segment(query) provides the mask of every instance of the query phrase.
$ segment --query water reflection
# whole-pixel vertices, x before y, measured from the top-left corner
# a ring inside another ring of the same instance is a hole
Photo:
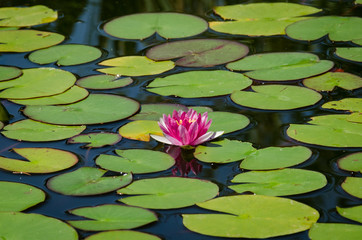
[[[164,151],[174,158],[175,160],[175,165],[172,171],[173,176],[177,176],[186,177],[191,173],[195,174],[193,175],[198,175],[202,170],[202,165],[198,163],[196,159],[192,156],[194,149],[188,150],[180,148],[182,147],[166,145]]]

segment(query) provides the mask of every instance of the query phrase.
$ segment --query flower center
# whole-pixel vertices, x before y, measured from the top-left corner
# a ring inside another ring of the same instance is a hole
[[[177,119],[176,122],[178,126],[183,125],[183,121],[184,122],[181,118],[179,121]],[[185,121],[189,122],[187,123],[192,123],[196,121],[196,119],[186,119]]]

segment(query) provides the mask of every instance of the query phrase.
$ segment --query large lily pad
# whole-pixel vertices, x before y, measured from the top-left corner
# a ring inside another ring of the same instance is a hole
[[[340,57],[344,59],[345,59],[356,62],[362,62],[362,47],[356,47],[352,48],[336,48],[336,50],[335,54]]]
[[[64,36],[56,33],[48,32],[33,30],[4,30],[0,32],[0,52],[26,52],[48,47],[58,44],[64,40]]]
[[[174,110],[179,111],[177,110],[182,110],[186,112],[189,110],[186,106],[178,104],[164,104],[160,103],[162,104],[143,104],[141,105],[141,109],[139,113],[128,119],[133,120],[150,120],[157,121],[161,118],[163,114],[167,115],[172,114]]]
[[[249,77],[257,80],[270,81],[284,81],[293,80],[310,77],[316,75],[323,73],[331,69],[334,65],[332,61],[326,60],[320,60],[318,56],[310,53],[292,52],[278,52],[274,53],[268,53],[251,55],[235,62],[227,64],[226,67],[232,70],[245,71],[249,71],[243,74]]]
[[[213,112],[209,112],[208,115],[208,119],[212,119],[212,123],[209,129],[211,131],[224,131],[224,134],[240,130],[248,126],[250,122],[249,118],[241,114],[234,113],[228,112],[222,112],[217,111]]]
[[[0,81],[9,80],[18,77],[22,74],[22,72],[19,68],[6,66],[0,66]]]
[[[119,201],[129,205],[137,206],[154,209],[169,209],[185,207],[193,205],[196,203],[211,199],[217,195],[219,190],[217,185],[209,181],[196,179],[176,177],[159,177],[161,178],[146,179],[138,180],[126,187],[118,190],[118,194],[136,195],[119,199]]]
[[[52,190],[59,193],[67,195],[78,196],[96,195],[105,193],[110,192],[127,185],[132,181],[132,175],[128,174],[120,176],[116,176],[102,177],[108,171],[100,169],[89,167],[83,167],[71,172],[62,174],[51,178],[47,183],[47,187]]]
[[[353,153],[348,155],[344,157],[339,159],[337,162],[339,168],[346,171],[357,172],[361,172],[362,174],[362,152],[356,152],[358,153]]]
[[[361,238],[362,234],[362,226],[358,225],[339,223],[317,223],[312,226],[312,227],[309,232],[309,238],[312,240],[342,240],[346,239],[351,240],[358,240]]]
[[[339,110],[345,110],[351,112],[362,112],[362,99],[360,98],[343,98],[343,99],[336,101],[331,101],[326,103],[322,105],[322,108],[332,109]]]
[[[196,204],[200,207],[219,212],[212,214],[183,214],[183,224],[190,230],[201,234],[220,237],[235,238],[266,238],[291,234],[304,231],[308,229],[318,220],[319,216],[318,211],[306,205],[287,198],[282,198],[258,195],[241,195],[237,196],[220,197],[212,200]]]
[[[96,124],[117,121],[129,117],[139,110],[139,103],[131,99],[115,95],[103,94],[90,94],[87,98],[79,102],[67,105],[51,106],[27,106],[24,111],[24,114],[33,119],[48,123],[69,125],[86,124]]]
[[[163,133],[158,124],[157,121],[147,120],[138,120],[127,123],[119,128],[119,134],[125,138],[135,140],[150,142],[150,134],[156,135],[163,136]]]
[[[298,141],[307,143],[312,144],[325,146],[332,147],[362,147],[362,124],[348,121],[348,115],[335,115],[328,115],[312,117],[308,124],[291,124],[287,130],[287,135],[292,138]]]
[[[258,86],[252,86],[253,91],[236,91],[231,94],[231,99],[237,104],[247,107],[259,109],[270,110],[287,110],[300,108],[308,106],[313,105],[319,101],[322,97],[319,93],[307,88],[297,86],[287,85],[262,85]]]
[[[101,154],[96,160],[96,164],[105,169],[117,172],[124,172],[136,174],[157,172],[165,170],[169,168],[175,164],[175,159],[168,154],[162,152],[143,149],[129,149],[127,150],[116,150],[116,154],[119,156]]]
[[[317,91],[333,91],[334,87],[339,87],[348,90],[353,90],[362,87],[362,78],[356,75],[344,72],[328,72],[319,76],[308,78],[304,80],[303,79],[303,83],[306,87],[311,88]]]
[[[17,140],[34,142],[53,141],[61,140],[69,138],[79,134],[86,129],[86,126],[66,126],[49,124],[36,121],[30,119],[26,119],[8,125],[4,127],[3,131],[1,132],[5,137]]]
[[[113,75],[117,75],[136,76],[150,75],[159,74],[167,71],[173,69],[175,65],[172,61],[161,61],[157,62],[150,59],[144,56],[126,56],[122,57],[119,57],[106,60],[99,63],[99,65],[106,66],[110,66],[110,68],[97,69],[97,71],[104,73]]]
[[[7,211],[22,211],[26,209],[42,202],[45,200],[45,193],[41,190],[33,186],[25,184],[20,183],[0,181],[0,212]]]
[[[362,178],[356,177],[346,177],[345,181],[341,185],[344,190],[349,194],[358,198],[362,198]]]
[[[123,78],[119,78],[115,76],[111,75],[94,75],[86,77],[79,79],[76,83],[77,85],[88,89],[93,89],[97,90],[110,89],[118,88],[126,86],[132,83],[134,81],[129,77]]]
[[[90,133],[86,134],[78,135],[71,138],[66,142],[71,143],[88,143],[83,147],[93,148],[97,148],[102,147],[108,145],[113,145],[119,142],[122,138],[119,134],[106,132],[93,132],[95,133]]]
[[[210,97],[229,94],[237,90],[241,90],[249,86],[253,83],[249,78],[244,76],[243,74],[220,70],[213,70],[211,71],[192,71],[175,74],[162,78],[157,78],[148,85],[147,90],[151,92],[165,96],[172,95],[185,98]]]
[[[120,240],[124,239],[131,240],[161,240],[161,238],[157,237],[157,236],[146,233],[134,231],[126,230],[123,230],[119,231],[110,231],[94,234],[84,239],[87,240]]]
[[[247,55],[249,51],[247,46],[234,41],[214,39],[194,39],[192,40],[188,40],[165,43],[154,47],[148,50],[146,54],[147,57],[154,60],[167,60],[179,58],[175,63],[176,65],[186,67],[208,67],[218,65],[237,60]]]
[[[358,205],[360,206],[356,206],[347,208],[342,208],[337,206],[336,208],[338,213],[342,216],[349,219],[362,223],[362,205]]]
[[[203,32],[209,27],[206,21],[196,16],[178,13],[167,13],[163,12],[161,13],[145,13],[128,15],[114,19],[104,25],[104,31],[110,35],[120,38],[129,39],[144,39],[151,36],[156,33],[165,38],[181,38],[193,36]]]

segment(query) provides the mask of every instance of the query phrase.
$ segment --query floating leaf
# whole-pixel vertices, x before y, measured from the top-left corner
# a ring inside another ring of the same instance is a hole
[[[111,231],[94,234],[84,239],[87,240],[119,240],[123,239],[132,240],[161,240],[161,238],[157,237],[157,236],[146,233],[134,231],[127,230],[124,230],[120,231]]]
[[[111,68],[96,69],[97,71],[108,74],[115,75],[119,75],[134,76],[153,75],[162,73],[174,68],[175,64],[171,61],[163,61],[157,62],[150,59],[144,56],[125,56],[123,57],[119,57],[106,60],[99,63],[99,65],[106,66],[111,66]]]
[[[139,113],[128,119],[133,120],[150,120],[157,121],[161,118],[163,114],[167,115],[172,114],[174,110],[182,110],[186,112],[189,110],[186,106],[178,104],[164,104],[160,103],[162,104],[143,104],[141,105],[141,109]]]
[[[108,145],[113,145],[119,142],[122,138],[119,134],[104,132],[101,132],[97,133],[91,133],[74,136],[67,141],[69,143],[88,143],[83,147],[93,148],[97,148],[102,147]]]
[[[157,172],[165,170],[169,168],[175,164],[175,159],[168,154],[162,152],[143,149],[130,149],[126,150],[116,150],[116,154],[119,156],[101,154],[96,160],[96,164],[105,169],[117,172],[125,172],[135,174],[148,173]]]
[[[21,183],[11,182],[0,181],[0,212],[9,211],[22,211],[26,209],[44,201],[45,199],[45,193],[41,190],[33,186]]]
[[[362,178],[354,177],[346,177],[345,181],[341,185],[344,190],[345,191],[349,194],[353,196],[358,198],[362,198]]]
[[[120,120],[129,117],[139,110],[139,103],[131,99],[115,95],[105,94],[90,94],[87,98],[79,102],[67,105],[51,106],[27,106],[24,110],[24,114],[33,119],[48,123],[69,125],[86,124],[94,124],[111,122]]]
[[[167,60],[179,58],[175,63],[176,65],[186,67],[208,67],[218,65],[237,60],[247,55],[249,51],[247,46],[234,41],[215,39],[195,39],[189,40],[169,42],[153,47],[147,51],[146,56],[151,59],[156,60]]]
[[[138,120],[136,121],[130,122],[124,125],[119,128],[119,134],[125,138],[130,139],[142,141],[146,141],[146,142],[150,141],[150,134],[158,135],[163,137],[163,133],[158,124],[157,121],[147,120]]]
[[[311,88],[317,91],[333,91],[334,87],[339,87],[348,90],[353,90],[362,87],[362,78],[356,75],[344,72],[328,72],[319,76],[308,78],[304,80],[303,79],[303,83],[306,87]]]
[[[39,122],[30,119],[26,119],[8,125],[3,129],[2,133],[5,137],[17,140],[34,142],[53,141],[61,140],[69,138],[79,134],[86,129],[86,126],[66,126],[56,125]]]
[[[270,110],[287,110],[300,108],[316,104],[322,97],[319,93],[307,88],[297,86],[287,85],[261,85],[259,86],[253,86],[251,87],[253,91],[236,91],[231,94],[231,98],[233,102],[242,106],[259,109]]]
[[[78,80],[76,83],[79,86],[89,89],[101,90],[106,89],[113,89],[123,87],[128,85],[132,83],[134,81],[129,77],[123,78],[119,78],[115,76],[111,75],[94,75],[86,77],[85,77]]]
[[[18,212],[0,212],[0,238],[4,239],[31,240],[50,240],[48,239],[57,240],[78,240],[78,235],[76,231],[71,227],[65,223],[59,220],[54,218],[48,217],[38,214],[30,213],[30,214]]]
[[[128,15],[117,18],[110,21],[104,25],[104,31],[110,35],[115,37],[127,39],[144,39],[151,36],[156,33],[165,38],[183,38],[193,36],[203,32],[209,27],[206,21],[196,16],[178,13],[168,13],[162,12],[160,13],[144,13]]]
[[[72,172],[66,173],[51,178],[47,183],[47,187],[53,191],[66,195],[79,196],[96,195],[105,193],[110,192],[127,185],[132,181],[132,175],[130,174],[125,175],[121,176],[102,177],[108,171],[100,169],[89,167],[82,167]]]
[[[147,224],[152,222],[157,221],[157,217],[155,213],[149,210],[136,207],[125,206],[112,204],[107,204],[94,207],[86,207],[75,209],[68,211],[72,214],[92,219],[94,220],[80,220],[68,221],[68,223],[77,228],[88,231],[102,231],[106,230],[129,229],[136,228]]]
[[[255,54],[244,58],[235,62],[225,65],[228,69],[240,71],[249,71],[243,74],[249,77],[257,80],[270,81],[287,81],[305,78],[323,73],[331,69],[334,65],[332,61],[326,60],[320,60],[318,56],[310,53],[292,52],[277,52],[273,53]]]
[[[282,198],[258,195],[239,195],[233,196],[221,197],[201,203],[196,204],[200,207],[219,212],[214,214],[183,214],[183,224],[190,230],[201,234],[220,237],[245,238],[266,238],[291,234],[304,231],[308,229],[318,220],[319,216],[318,211],[306,205],[287,198]]]
[[[22,74],[22,71],[19,69],[15,67],[1,66],[0,67],[0,81],[9,80],[18,77]]]
[[[94,47],[85,45],[77,44],[65,44],[51,47],[46,49],[38,50],[34,52],[29,55],[29,60],[35,63],[42,64],[47,64],[55,62],[60,66],[65,66],[76,65],[85,63],[90,62],[97,59],[101,57],[102,53],[99,49]]]
[[[117,191],[118,194],[136,195],[120,199],[118,200],[129,205],[137,206],[154,209],[171,209],[185,207],[193,205],[196,203],[211,199],[217,195],[219,190],[216,184],[205,180],[176,177],[160,177],[158,178],[137,180],[128,186]]]
[[[361,238],[362,232],[362,226],[358,225],[339,223],[317,223],[312,226],[312,227],[309,232],[309,238],[312,240],[342,240],[346,239],[351,240],[358,240]]]
[[[362,205],[358,205],[360,206],[356,206],[347,208],[342,208],[337,206],[336,208],[338,213],[342,216],[349,219],[362,223]]]
[[[298,141],[310,144],[332,147],[362,147],[362,124],[357,123],[348,121],[347,119],[349,115],[339,115],[330,115],[318,116],[312,117],[308,124],[291,124],[287,130],[287,135],[292,138]]]
[[[362,62],[362,47],[355,47],[353,48],[336,48],[336,50],[335,54],[340,57],[351,61],[358,62]]]
[[[244,89],[251,85],[253,82],[242,74],[221,70],[213,70],[211,71],[192,71],[175,74],[162,78],[157,78],[148,85],[147,90],[151,92],[165,96],[172,95],[185,98],[210,97],[229,94],[235,91]]]
[[[234,113],[228,112],[222,112],[216,111],[214,112],[208,112],[208,119],[212,119],[212,123],[209,130],[214,132],[219,131],[224,131],[224,134],[232,132],[243,129],[249,125],[250,121],[247,117],[241,114]]]
[[[1,104],[1,101],[0,104],[0,122],[2,121],[5,122],[9,121],[10,117],[9,113],[8,112],[5,107]],[[4,127],[3,123],[0,123],[0,129],[2,129],[3,125]]]
[[[0,17],[1,15],[0,24],[1,27],[24,27],[42,24],[51,22],[55,21],[58,17],[57,12],[45,6],[41,5],[37,5],[30,7],[8,7],[0,8]]]
[[[339,168],[346,171],[357,172],[361,172],[362,174],[362,152],[356,152],[358,153],[353,153],[346,156],[338,160],[337,163]]]
[[[64,40],[64,36],[56,33],[48,32],[33,30],[4,30],[0,32],[0,52],[27,52],[39,49],[44,48],[58,44]]]
[[[340,110],[345,110],[351,112],[362,112],[362,99],[360,98],[346,98],[336,101],[331,101],[323,104],[322,107],[322,108]]]

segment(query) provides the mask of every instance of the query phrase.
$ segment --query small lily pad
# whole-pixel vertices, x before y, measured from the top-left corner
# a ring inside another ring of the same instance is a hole
[[[335,54],[340,57],[344,59],[345,59],[356,62],[362,62],[362,47],[356,47],[352,48],[336,48],[336,50]]]
[[[126,230],[122,230],[120,231],[110,231],[94,234],[84,239],[85,240],[120,240],[124,239],[131,240],[161,240],[161,238],[157,237],[157,236],[146,233],[134,231]]]
[[[45,200],[45,193],[41,190],[33,186],[25,184],[13,182],[0,181],[0,212],[9,211],[22,211],[35,205],[39,204]]]
[[[362,78],[356,75],[344,72],[328,72],[319,76],[308,78],[303,80],[303,83],[306,87],[311,88],[317,91],[333,91],[334,87],[339,87],[348,90],[352,90],[357,89],[362,87]]]
[[[336,101],[331,101],[326,103],[322,105],[322,108],[340,110],[345,110],[351,112],[362,112],[362,99],[360,98],[346,98]]]
[[[346,239],[351,240],[358,240],[361,238],[362,234],[362,226],[358,225],[339,223],[315,223],[312,227],[309,232],[309,238],[312,240],[342,240]]]
[[[228,112],[222,112],[217,111],[213,112],[208,112],[208,119],[212,119],[212,123],[209,130],[215,132],[220,131],[224,131],[224,134],[233,132],[239,130],[240,130],[248,126],[250,122],[249,118],[241,114],[234,113]]]
[[[358,205],[360,206],[356,206],[347,208],[342,208],[337,206],[336,208],[338,213],[342,216],[349,219],[362,223],[362,205]]]
[[[88,89],[100,90],[107,89],[113,89],[123,87],[128,85],[132,83],[133,81],[130,77],[122,78],[117,77],[112,75],[93,75],[91,76],[86,77],[79,79],[76,83],[77,85]]]
[[[344,191],[353,196],[358,198],[362,198],[362,178],[356,177],[346,177],[345,181],[341,185]]]
[[[120,127],[118,131],[120,135],[124,137],[124,138],[136,140],[149,142],[150,140],[150,134],[158,135],[163,137],[163,133],[158,124],[157,121],[147,120],[137,120],[128,123]]]
[[[162,104],[143,104],[141,105],[141,109],[139,113],[128,119],[133,120],[147,120],[158,121],[163,115],[163,114],[167,115],[172,114],[174,110],[182,110],[186,112],[189,110],[186,106],[178,104],[164,104],[160,103]]]
[[[137,180],[128,186],[117,191],[118,194],[134,195],[119,199],[123,203],[130,205],[154,209],[169,209],[180,208],[194,205],[196,203],[208,200],[216,196],[219,189],[217,185],[209,181],[189,178],[173,177],[161,177],[157,178]]]
[[[19,77],[22,73],[22,72],[19,68],[6,66],[0,66],[0,81],[8,80]]]
[[[337,162],[339,168],[346,171],[357,172],[361,172],[362,174],[362,152],[356,152],[358,153],[353,153],[348,155],[344,157],[339,159]]]
[[[83,147],[94,148],[99,148],[108,145],[113,145],[119,142],[122,138],[119,134],[104,132],[98,132],[96,133],[91,133],[74,136],[67,141],[69,143],[88,143]]]

